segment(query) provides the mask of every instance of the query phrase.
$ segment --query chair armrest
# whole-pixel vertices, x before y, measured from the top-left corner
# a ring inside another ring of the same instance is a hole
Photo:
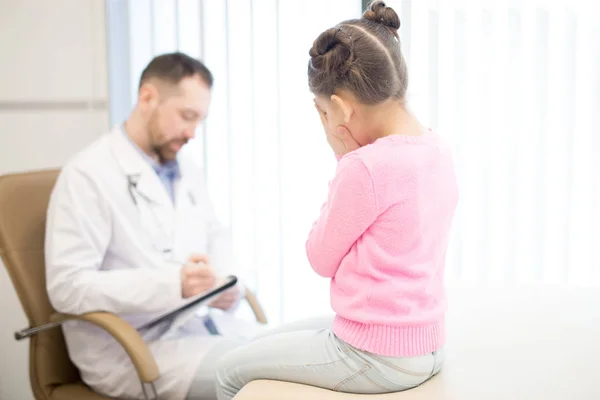
[[[263,324],[267,324],[267,319],[265,314],[255,294],[247,288],[245,288],[245,296],[246,300],[250,306],[256,318],[257,322]]]
[[[146,344],[140,335],[132,326],[116,315],[108,312],[93,312],[81,315],[70,315],[57,313],[52,315],[50,321],[60,323],[69,320],[82,320],[93,324],[103,329],[119,342],[130,358],[134,365],[141,381],[145,383],[151,383],[155,381],[159,378],[160,373],[154,357]]]

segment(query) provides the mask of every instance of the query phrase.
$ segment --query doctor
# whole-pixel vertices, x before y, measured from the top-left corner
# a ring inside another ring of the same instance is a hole
[[[47,288],[52,305],[58,312],[78,314],[101,310],[117,314],[135,326],[179,305],[187,298],[213,287],[225,276],[233,273],[228,233],[215,216],[204,186],[202,171],[178,152],[195,134],[197,126],[208,114],[213,79],[210,71],[199,61],[180,53],[156,56],[142,73],[136,106],[127,120],[72,158],[63,169],[52,194],[48,210],[46,252]],[[223,337],[209,312],[210,308],[233,312],[243,294],[241,288],[237,285],[217,298],[191,322],[175,330],[168,323],[143,334],[162,372],[156,387],[160,399],[209,399],[215,397],[214,373],[215,359],[240,343],[236,340]],[[93,389],[109,397],[144,399],[141,383],[127,355],[115,341],[100,329],[83,322],[71,321],[63,327],[69,354],[85,382]]]

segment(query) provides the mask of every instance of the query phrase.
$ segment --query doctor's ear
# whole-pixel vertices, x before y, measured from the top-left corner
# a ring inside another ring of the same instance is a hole
[[[138,103],[140,107],[144,110],[150,110],[154,109],[157,105],[159,100],[158,91],[154,85],[147,83],[141,85],[138,95]]]

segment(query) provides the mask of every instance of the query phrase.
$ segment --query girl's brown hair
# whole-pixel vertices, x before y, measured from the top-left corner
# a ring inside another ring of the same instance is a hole
[[[406,92],[408,81],[406,63],[401,51],[398,30],[400,26],[400,20],[396,12],[382,1],[374,1],[360,19],[345,21],[321,33],[314,43],[309,53],[310,57],[308,72],[309,87],[314,94],[328,97],[340,90],[348,90],[363,104],[377,104],[389,99],[403,100]]]

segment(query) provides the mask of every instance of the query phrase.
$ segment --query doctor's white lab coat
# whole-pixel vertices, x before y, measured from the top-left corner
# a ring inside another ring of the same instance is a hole
[[[193,253],[207,253],[213,266],[221,276],[232,273],[228,234],[217,221],[204,186],[202,172],[194,163],[180,158],[181,176],[175,187],[175,206],[151,166],[118,127],[75,156],[63,169],[52,194],[48,210],[46,244],[47,288],[52,305],[59,312],[77,314],[98,311],[113,312],[136,326],[182,303],[180,273],[181,264]],[[63,326],[69,355],[80,371],[84,381],[94,389],[110,397],[127,398],[144,398],[141,384],[130,360],[119,344],[101,329],[84,322],[72,321]],[[168,332],[168,326],[159,326],[143,335],[156,359],[161,376],[155,386],[161,399],[184,400],[194,375],[205,353],[222,337],[208,335],[199,314],[183,332]]]

